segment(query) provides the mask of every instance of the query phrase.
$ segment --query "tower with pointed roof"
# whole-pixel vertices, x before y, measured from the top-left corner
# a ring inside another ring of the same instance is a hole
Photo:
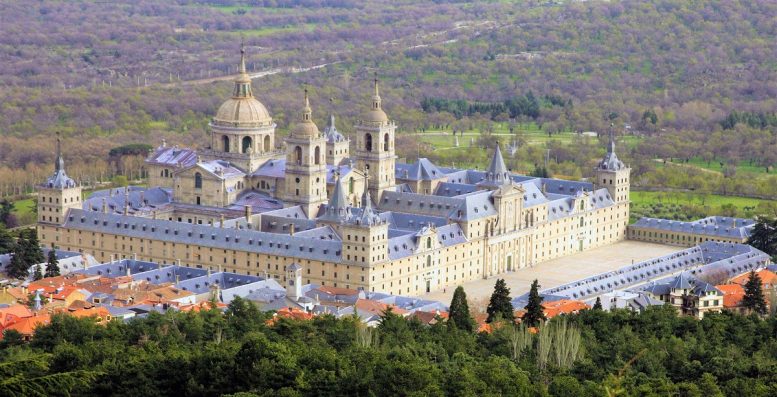
[[[360,169],[366,169],[371,180],[370,190],[372,195],[379,201],[383,191],[392,188],[396,185],[395,178],[395,138],[396,124],[390,120],[382,108],[382,102],[379,92],[378,79],[374,79],[374,92],[370,109],[361,117],[356,126],[357,139],[354,156]]]
[[[351,208],[345,193],[339,173],[335,174],[335,185],[332,196],[326,206],[322,215],[317,220],[317,222],[335,225],[344,223],[350,221],[352,217]]]
[[[623,163],[618,157],[615,152],[615,140],[612,131],[610,131],[607,152],[595,169],[596,185],[597,188],[606,188],[614,202],[619,203],[628,203],[630,191],[630,168]]]
[[[300,205],[308,216],[312,219],[318,213],[319,207],[327,201],[326,183],[327,171],[325,158],[326,138],[321,134],[316,125],[312,120],[312,110],[309,103],[308,93],[305,89],[304,98],[304,106],[302,110],[300,121],[291,129],[291,133],[286,139],[286,170],[284,183],[285,187],[284,200],[287,206]]]
[[[388,223],[381,218],[373,208],[369,186],[365,191],[361,208],[346,221],[336,228],[340,234],[343,243],[342,248],[342,259],[344,263],[367,267],[389,260],[388,253]]]
[[[491,189],[512,183],[511,175],[506,166],[500,149],[499,143],[497,142],[491,161],[482,179],[477,185],[482,189]]]
[[[332,165],[340,165],[345,159],[349,158],[349,149],[350,141],[348,138],[338,131],[335,125],[335,115],[331,113],[329,123],[324,130],[324,135],[326,139],[326,163]]]
[[[210,148],[200,152],[205,160],[221,160],[228,161],[247,173],[253,172],[267,160],[278,157],[278,153],[275,148],[275,124],[266,107],[254,97],[251,79],[246,70],[245,49],[241,43],[240,60],[238,67],[238,74],[234,81],[232,96],[222,104],[209,124],[211,135]]]
[[[71,178],[67,174],[61,148],[61,140],[58,132],[56,140],[56,150],[55,169],[53,174],[43,184],[38,186],[38,202],[37,206],[38,212],[38,223],[58,225],[64,222],[67,211],[71,208],[81,208],[82,204],[82,188]]]

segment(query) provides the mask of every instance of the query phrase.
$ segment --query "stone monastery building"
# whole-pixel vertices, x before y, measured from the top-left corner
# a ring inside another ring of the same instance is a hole
[[[315,125],[306,92],[299,118],[282,145],[275,145],[275,124],[266,107],[254,97],[243,51],[232,96],[220,107],[210,123],[210,141],[205,148],[195,150],[161,145],[146,159],[150,188],[131,187],[98,191],[82,202],[80,186],[67,176],[58,143],[55,174],[39,187],[38,235],[43,244],[94,255],[99,261],[135,257],[142,260],[271,277],[283,283],[294,282],[287,272],[301,265],[304,283],[415,295],[510,271],[624,239],[629,216],[629,168],[617,158],[612,138],[606,156],[595,169],[595,183],[515,175],[509,172],[497,145],[487,171],[442,168],[423,158],[412,164],[396,163],[395,140],[396,125],[383,110],[377,79],[369,105],[355,126],[355,143],[336,130],[334,115],[323,132]]]

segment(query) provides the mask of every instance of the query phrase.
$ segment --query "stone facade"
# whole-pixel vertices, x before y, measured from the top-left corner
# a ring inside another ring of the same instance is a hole
[[[438,167],[424,158],[413,164],[396,164],[394,141],[396,125],[383,111],[376,79],[371,105],[357,124],[353,159],[332,121],[323,134],[313,122],[307,96],[301,118],[285,141],[285,155],[271,148],[274,141],[274,125],[265,107],[253,98],[249,79],[242,68],[232,97],[220,108],[211,125],[211,145],[202,150],[171,148],[163,144],[148,158],[150,181],[160,184],[160,188],[130,188],[117,195],[97,192],[82,205],[78,202],[42,202],[46,212],[58,214],[50,220],[41,219],[38,230],[41,241],[71,251],[88,252],[100,261],[137,256],[141,260],[273,277],[286,284],[290,265],[302,265],[302,282],[415,296],[524,267],[625,239],[629,213],[629,168],[617,159],[612,141],[606,157],[595,170],[595,183],[514,175],[507,169],[498,146],[486,171]],[[53,187],[41,186],[41,195],[66,194],[71,187]],[[269,137],[270,147],[256,145]]]

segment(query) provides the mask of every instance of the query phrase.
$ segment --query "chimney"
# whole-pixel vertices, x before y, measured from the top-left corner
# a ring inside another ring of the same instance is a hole
[[[290,223],[290,229],[289,227],[290,233],[291,234],[289,235],[294,236],[295,230],[295,225],[294,223]]]
[[[246,222],[250,224],[251,220],[251,207],[250,205],[246,205],[244,206],[245,212],[245,216]]]
[[[152,212],[152,219],[155,219],[153,220],[157,219],[157,211],[155,210],[153,211]]]
[[[107,201],[106,198],[102,198],[102,212],[104,213],[108,213]]]
[[[213,227],[214,226],[214,222],[212,218],[210,220],[209,218],[209,223],[210,227]]]
[[[224,226],[224,224],[225,218],[223,214],[221,214],[220,217],[220,228],[223,228]]]

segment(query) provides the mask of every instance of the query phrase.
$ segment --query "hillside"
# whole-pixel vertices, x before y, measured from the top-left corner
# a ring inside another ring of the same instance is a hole
[[[555,5],[539,1],[410,2],[352,1],[183,1],[145,0],[121,3],[40,1],[31,5],[20,2],[0,4],[0,96],[0,172],[4,180],[37,178],[53,157],[52,132],[62,131],[72,164],[89,162],[77,176],[96,180],[109,171],[90,162],[105,159],[110,148],[130,142],[156,143],[163,137],[174,143],[196,145],[204,139],[207,121],[232,87],[220,78],[233,74],[240,42],[245,40],[251,72],[267,75],[256,80],[256,93],[272,112],[282,134],[299,106],[301,86],[308,83],[317,121],[333,110],[339,117],[339,126],[347,132],[365,103],[373,73],[379,72],[387,110],[405,133],[429,129],[486,130],[492,122],[535,122],[546,133],[565,131],[606,131],[612,122],[618,132],[645,137],[624,156],[646,184],[662,184],[653,158],[696,158],[733,167],[742,163],[763,169],[766,177],[777,160],[774,113],[777,106],[776,3],[767,0],[688,2],[682,0],[590,2]],[[502,103],[529,94],[538,99],[538,113],[485,112],[458,114],[441,111],[424,112],[421,105],[425,99],[464,100],[474,103]],[[588,174],[587,159],[575,159],[555,172]],[[523,167],[542,161],[542,154],[524,150]],[[720,193],[727,182],[723,176],[704,189]],[[411,149],[400,156],[434,155],[432,150]],[[757,187],[729,188],[740,195]],[[296,73],[291,68],[308,68],[329,65]],[[25,176],[11,173],[26,166]]]

